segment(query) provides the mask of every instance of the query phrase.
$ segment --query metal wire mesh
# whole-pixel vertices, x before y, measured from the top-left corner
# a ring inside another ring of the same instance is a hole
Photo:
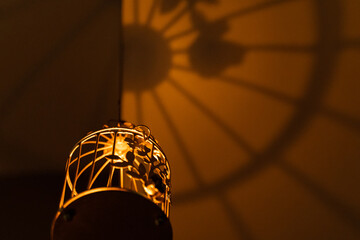
[[[101,188],[102,190],[118,188],[135,192],[147,198],[160,207],[167,216],[169,216],[170,194],[170,167],[165,155],[155,139],[151,135],[149,128],[143,125],[135,126],[127,122],[119,124],[117,127],[109,127],[90,133],[78,142],[72,150],[66,164],[66,175],[59,207],[60,211],[70,202],[81,194],[91,193]]]

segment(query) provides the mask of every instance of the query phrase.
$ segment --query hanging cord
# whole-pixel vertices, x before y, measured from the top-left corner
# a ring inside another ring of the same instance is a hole
[[[123,10],[122,12],[123,6],[123,0],[119,0],[119,12],[118,17],[119,15],[118,23],[119,21],[118,32],[118,59],[119,63],[118,66],[119,70],[118,83],[118,122],[120,123],[122,119],[122,98],[123,92],[124,72],[124,43],[123,22]]]

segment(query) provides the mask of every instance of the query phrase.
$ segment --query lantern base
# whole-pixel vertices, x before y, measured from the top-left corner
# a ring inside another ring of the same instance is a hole
[[[64,209],[56,214],[55,218],[52,225],[52,240],[74,240],[85,239],[89,240],[108,239],[145,239],[168,240],[172,239],[172,228],[169,220],[160,208],[150,201],[140,195],[123,189],[109,188],[100,188],[91,190],[80,194],[64,205]]]

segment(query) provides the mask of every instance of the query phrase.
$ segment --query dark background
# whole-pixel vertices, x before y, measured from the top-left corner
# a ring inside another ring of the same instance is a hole
[[[360,59],[360,2],[355,0],[163,0],[124,0],[125,75],[122,113],[125,120],[135,123],[148,125],[164,149],[171,164],[173,192],[171,218],[175,239],[360,239],[360,163],[360,99],[359,95]],[[0,0],[0,197],[0,239],[49,239],[51,222],[60,199],[66,158],[73,145],[90,131],[100,128],[110,120],[117,118],[119,22],[119,1],[111,0]]]

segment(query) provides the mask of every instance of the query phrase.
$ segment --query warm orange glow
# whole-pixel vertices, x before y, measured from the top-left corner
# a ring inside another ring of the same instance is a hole
[[[60,203],[60,209],[79,195],[100,188],[115,188],[129,190],[137,193],[149,199],[159,206],[165,213],[168,217],[169,212],[170,196],[170,170],[168,162],[160,147],[152,136],[149,129],[145,126],[135,126],[129,123],[121,123],[123,124],[111,128],[107,127],[103,129],[89,134],[76,144],[71,152],[67,162],[65,182]]]
[[[114,152],[114,154],[120,157],[120,159],[116,160],[113,161],[116,162],[124,162],[125,156],[127,152],[131,150],[131,149],[128,144],[124,141],[125,137],[123,136],[117,136],[116,141]],[[108,143],[108,147],[104,149],[104,155],[111,155],[111,154],[113,150],[114,138],[110,139],[109,139],[107,143]]]
[[[145,190],[147,194],[152,195],[154,195],[156,193],[156,189],[154,184],[152,183],[150,184],[146,186],[145,185]]]

